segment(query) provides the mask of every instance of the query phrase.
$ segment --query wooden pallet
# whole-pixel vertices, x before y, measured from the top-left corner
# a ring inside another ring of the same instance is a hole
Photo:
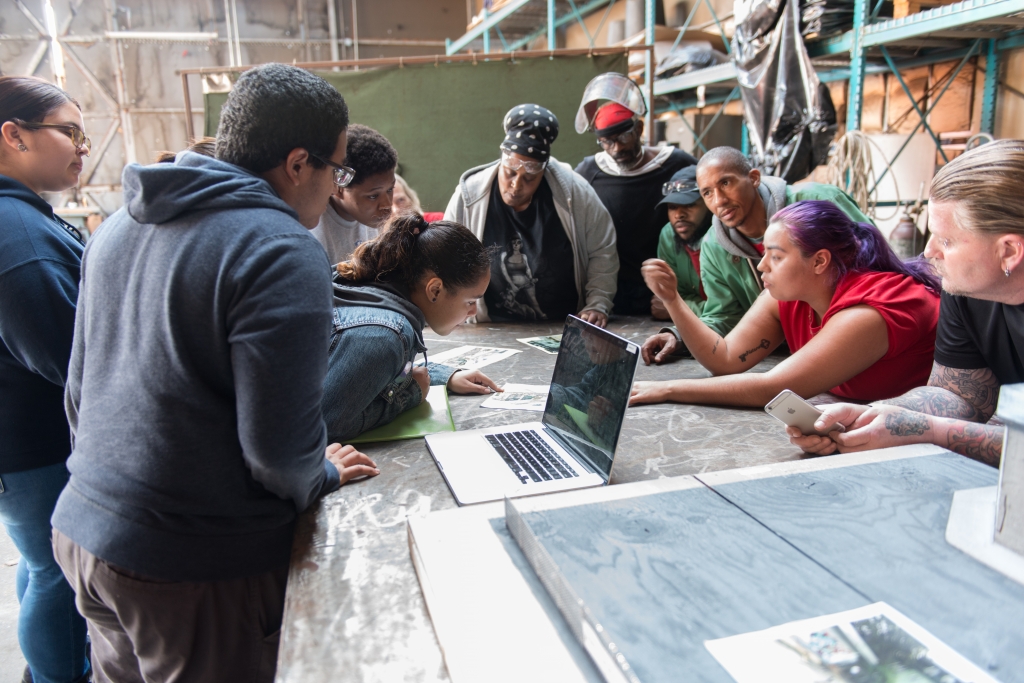
[[[943,5],[952,4],[960,0],[894,0],[894,8],[893,19],[899,19],[926,9]]]

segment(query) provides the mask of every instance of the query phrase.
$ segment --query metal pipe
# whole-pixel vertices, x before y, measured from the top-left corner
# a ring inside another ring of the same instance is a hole
[[[299,27],[299,37],[303,47],[303,55],[307,62],[310,58],[309,44],[307,43],[308,33],[306,23],[305,3],[304,0],[296,0],[297,19]]]
[[[231,13],[230,0],[223,0],[225,13],[225,24],[228,43],[228,59],[230,67],[236,66],[234,49],[232,43],[232,30]]]
[[[352,16],[353,52],[354,60],[358,61],[360,59],[359,52],[358,22],[357,7],[357,0],[351,0],[352,10]],[[356,70],[358,70],[358,66],[355,66]]]
[[[655,132],[653,123],[654,97],[654,59],[653,48],[655,40],[655,21],[656,15],[655,0],[645,0],[645,44],[650,48],[645,54],[644,68],[645,82],[648,87],[648,104],[645,122],[647,133],[648,144],[652,146],[655,144]]]
[[[188,74],[183,73],[181,74],[183,93],[183,97],[186,115],[185,119],[186,131],[186,136],[189,141],[195,139],[194,124],[192,119],[191,98],[189,90]]]
[[[230,0],[232,12],[232,19],[235,47],[235,57],[237,65],[243,65],[241,50],[239,25],[238,23],[237,0]]]
[[[548,49],[553,50],[557,48],[556,40],[555,23],[556,19],[555,12],[555,8],[556,4],[555,0],[547,0],[547,35]]]
[[[118,39],[112,39],[110,41],[116,88],[116,92],[121,129],[123,138],[124,160],[126,164],[137,162],[133,123],[131,116],[128,110],[129,98],[125,82],[125,65],[122,45]],[[117,32],[118,28],[116,22],[116,0],[105,0],[106,18],[108,30]]]
[[[340,58],[339,52],[337,19],[336,4],[336,0],[326,0],[328,18],[328,22],[330,46],[330,53],[332,61],[338,61]]]
[[[58,34],[54,12],[52,4],[50,0],[44,0],[43,5],[44,18],[49,46],[51,65],[55,82],[58,86],[63,89],[66,83],[66,75],[63,52],[60,44],[58,40]]]
[[[158,32],[136,31],[106,31],[103,38],[125,40],[183,42],[207,42],[216,41],[219,37],[217,32]]]

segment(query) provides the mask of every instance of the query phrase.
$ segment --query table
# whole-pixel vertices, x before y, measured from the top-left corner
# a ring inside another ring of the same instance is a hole
[[[381,468],[380,476],[348,485],[328,496],[300,517],[292,558],[276,680],[281,683],[404,681],[415,682],[448,681],[447,673],[409,555],[406,519],[457,505],[421,440],[366,445],[362,448]],[[782,426],[762,410],[668,404],[628,409],[611,478],[612,484],[738,468],[801,459],[804,455],[789,443]],[[448,338],[426,333],[428,350],[434,353],[463,344],[523,349],[521,353],[483,369],[495,382],[549,384],[555,356],[519,343],[516,338],[562,333],[561,322],[524,324],[485,323],[458,327]],[[520,411],[481,409],[482,396],[451,396],[451,408],[457,429],[470,429],[521,422],[529,418]],[[659,367],[639,365],[637,380],[706,377],[710,375],[696,361],[685,359]],[[660,329],[661,323],[642,318],[615,317],[607,328],[638,344]],[[771,355],[751,371],[758,372],[773,368],[782,358]]]

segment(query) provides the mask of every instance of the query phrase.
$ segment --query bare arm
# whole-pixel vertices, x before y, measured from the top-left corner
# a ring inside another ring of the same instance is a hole
[[[637,382],[630,403],[675,402],[760,407],[783,389],[790,389],[801,396],[809,397],[826,391],[864,371],[884,356],[888,349],[887,327],[880,314],[869,306],[855,306],[834,315],[809,343],[767,373],[746,373],[727,377],[661,382]],[[729,337],[740,331],[738,326]]]

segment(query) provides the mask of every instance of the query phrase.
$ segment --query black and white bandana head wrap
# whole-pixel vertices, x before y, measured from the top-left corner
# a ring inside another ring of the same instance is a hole
[[[504,150],[544,162],[550,158],[550,147],[557,137],[559,130],[558,120],[550,110],[536,104],[523,104],[512,108],[504,117],[503,126],[506,136],[500,147]]]

